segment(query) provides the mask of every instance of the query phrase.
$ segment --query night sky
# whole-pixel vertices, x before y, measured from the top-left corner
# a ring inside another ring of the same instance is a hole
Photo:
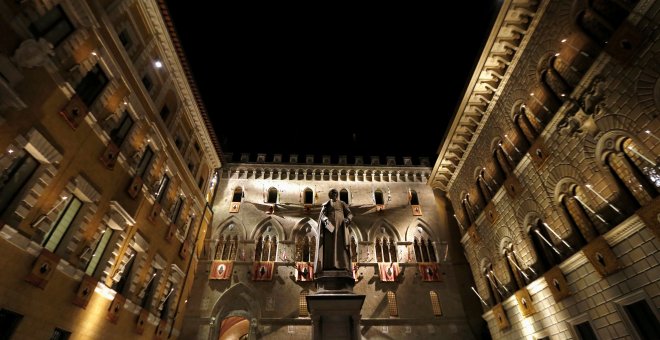
[[[239,5],[220,2],[197,3],[166,1],[204,103],[224,152],[270,153],[301,154],[423,156],[435,161],[437,149],[460,100],[491,27],[499,5],[497,0],[461,1],[438,7],[406,7],[348,3],[343,7],[302,4],[298,6],[281,5],[261,7],[249,2]]]

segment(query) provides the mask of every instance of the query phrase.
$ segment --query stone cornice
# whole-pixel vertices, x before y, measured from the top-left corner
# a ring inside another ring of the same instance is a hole
[[[147,18],[154,30],[154,36],[159,42],[158,47],[161,53],[162,59],[171,75],[171,79],[184,107],[182,111],[192,123],[207,157],[210,161],[211,168],[217,168],[221,166],[221,159],[222,151],[209,118],[186,59],[164,0],[154,0],[141,2],[145,10]]]
[[[439,147],[437,159],[428,183],[432,187],[447,191],[454,179],[463,162],[481,131],[510,75],[527,44],[527,42],[548,2],[541,7],[537,8],[537,0],[517,1],[507,0],[503,5],[482,53],[463,99],[458,108],[451,125],[447,130],[444,137],[444,143]]]

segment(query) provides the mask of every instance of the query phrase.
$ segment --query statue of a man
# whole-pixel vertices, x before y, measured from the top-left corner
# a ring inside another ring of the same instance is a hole
[[[326,270],[344,270],[351,271],[350,242],[350,235],[348,227],[353,217],[346,203],[338,199],[338,191],[335,189],[331,189],[328,194],[330,199],[322,205],[321,211],[318,222],[319,228],[319,248],[317,252],[317,259],[315,267],[317,273]]]

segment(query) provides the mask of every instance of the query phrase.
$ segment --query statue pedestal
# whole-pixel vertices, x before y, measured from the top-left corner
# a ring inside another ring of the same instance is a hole
[[[312,339],[317,340],[340,339],[357,340],[361,339],[360,332],[360,312],[366,295],[358,295],[353,293],[354,280],[351,273],[347,271],[325,271],[316,275],[318,293],[306,296],[309,313],[313,324]]]

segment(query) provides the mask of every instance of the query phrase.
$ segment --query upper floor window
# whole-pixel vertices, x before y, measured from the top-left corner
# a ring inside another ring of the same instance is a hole
[[[278,203],[278,194],[279,196],[278,190],[274,187],[272,187],[268,189],[267,196],[267,203]]]
[[[134,122],[130,115],[127,111],[124,111],[122,118],[117,127],[111,131],[110,135],[112,140],[116,145],[120,146],[128,135]]]
[[[383,192],[381,189],[377,189],[374,193],[374,201],[376,205],[384,205],[384,199]]]
[[[141,80],[147,92],[150,92],[153,87],[153,83],[149,75],[145,74],[142,78]]]
[[[240,187],[238,187],[234,189],[234,192],[232,198],[232,202],[241,202],[244,195],[243,189]]]
[[[126,30],[122,30],[122,31],[118,33],[118,37],[123,47],[127,50],[132,46],[132,40],[130,36]]]
[[[163,177],[159,185],[155,195],[158,202],[161,202],[163,197],[164,197],[169,187],[170,178],[166,175],[163,175]]]
[[[44,38],[55,46],[59,45],[67,36],[73,32],[74,28],[72,24],[64,12],[61,6],[57,5],[47,12],[40,18],[30,24],[29,29],[32,34],[37,38]]]
[[[304,191],[304,204],[313,204],[314,202],[314,194],[312,189],[308,188],[307,187]]]
[[[76,87],[75,91],[81,99],[88,107],[91,106],[96,99],[105,87],[109,80],[107,76],[98,64],[89,71]]]
[[[163,122],[166,122],[170,114],[170,110],[168,106],[166,105],[164,105],[161,110],[160,112],[160,116]],[[146,85],[145,86],[146,88]]]
[[[2,216],[8,209],[10,205],[33,175],[39,166],[39,162],[33,157],[29,153],[21,151],[23,154],[13,159],[0,175],[0,216]]]
[[[146,171],[154,155],[153,151],[151,147],[147,146],[144,152],[136,169],[136,175],[142,177]]]
[[[432,241],[425,237],[415,237],[413,244],[415,256],[417,262],[437,262],[437,258],[435,253],[435,249]]]
[[[93,249],[92,254],[88,263],[85,269],[85,273],[90,276],[94,276],[93,275],[99,262],[102,257],[104,252],[107,247],[112,236],[113,236],[114,230],[110,228],[106,228],[102,233],[99,238],[95,243],[90,249]]]
[[[59,245],[61,240],[63,239],[67,231],[75,219],[83,204],[83,202],[75,196],[72,196],[64,210],[61,212],[56,221],[45,238],[44,247],[53,253]]]
[[[339,199],[342,201],[347,204],[351,204],[349,202],[349,193],[347,189],[341,189],[339,193]]]
[[[387,237],[381,238],[376,238],[375,243],[375,250],[377,262],[397,262],[396,246],[396,242],[392,239]]]
[[[420,205],[419,200],[417,192],[414,190],[410,190],[410,204],[413,205]]]

